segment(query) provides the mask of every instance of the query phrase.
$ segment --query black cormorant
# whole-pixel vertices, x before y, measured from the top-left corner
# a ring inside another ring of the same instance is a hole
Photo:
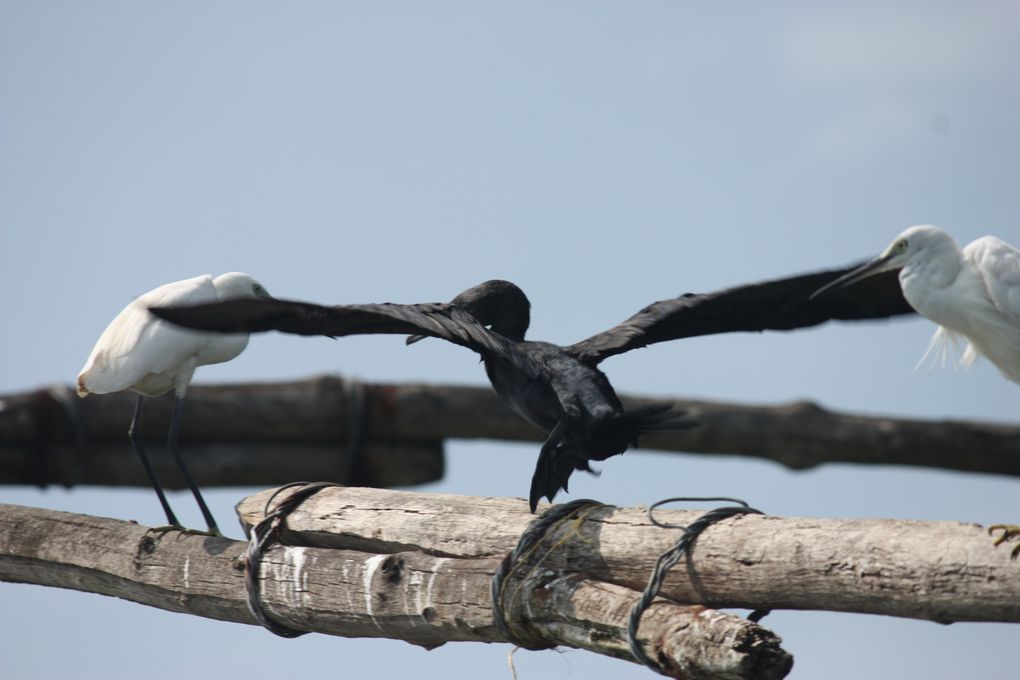
[[[228,332],[256,332],[272,330],[306,335],[407,334],[409,343],[426,336],[437,337],[470,348],[481,355],[492,386],[505,404],[549,435],[541,448],[528,499],[533,512],[541,496],[552,500],[560,488],[565,490],[573,470],[590,470],[589,462],[622,453],[644,433],[686,429],[697,424],[666,402],[627,411],[598,365],[605,358],[654,343],[688,337],[738,331],[786,330],[812,326],[831,320],[875,319],[914,313],[904,299],[894,271],[811,300],[810,293],[853,270],[854,266],[740,286],[706,294],[689,294],[651,304],[620,324],[568,347],[523,339],[530,323],[530,303],[522,291],[509,281],[491,280],[468,289],[448,303],[339,305],[327,306],[276,299],[239,300],[188,307],[152,308],[157,316],[195,329]]]

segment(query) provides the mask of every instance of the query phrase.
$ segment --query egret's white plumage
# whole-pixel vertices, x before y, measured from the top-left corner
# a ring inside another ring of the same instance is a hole
[[[215,277],[204,275],[163,285],[133,300],[113,320],[99,338],[78,377],[78,394],[82,396],[130,390],[146,396],[158,396],[174,389],[178,397],[183,395],[197,366],[226,362],[238,356],[248,344],[248,334],[221,334],[190,331],[158,319],[148,312],[149,306],[185,305],[265,295],[265,289],[247,274],[229,273]]]
[[[178,443],[182,400],[197,366],[229,361],[239,355],[247,345],[248,334],[223,334],[186,330],[156,318],[148,310],[149,306],[187,305],[241,298],[269,297],[264,288],[247,274],[232,272],[215,277],[204,275],[163,285],[137,298],[127,305],[104,330],[78,376],[77,387],[80,396],[130,390],[139,394],[128,432],[130,441],[141,459],[171,526],[179,526],[141,444],[138,423],[143,396],[155,397],[174,389],[176,401],[167,444],[199,505],[211,533],[218,533],[215,522],[180,455]]]
[[[988,357],[1009,380],[1020,383],[1020,251],[992,235],[979,238],[961,249],[948,234],[933,225],[913,226],[901,233],[879,257],[830,285],[845,285],[880,272],[900,268],[899,277],[904,297],[919,314],[939,324],[928,350],[945,355],[948,346],[963,338],[968,344],[961,358],[961,364],[968,365],[978,356]]]

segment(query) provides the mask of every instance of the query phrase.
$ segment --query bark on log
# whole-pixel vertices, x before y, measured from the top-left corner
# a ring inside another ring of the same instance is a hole
[[[260,566],[262,602],[272,618],[291,628],[352,637],[390,637],[429,647],[456,640],[503,641],[492,619],[488,585],[499,560],[491,558],[455,559],[418,550],[387,553],[305,547],[276,546],[268,550]],[[228,539],[152,533],[145,527],[116,520],[0,504],[0,576],[2,580],[69,588],[111,595],[161,608],[228,621],[255,623],[247,609],[240,563],[245,544]],[[699,607],[689,607],[662,600],[656,602],[642,621],[639,638],[674,678],[784,678],[793,662],[773,633],[748,620]],[[527,636],[555,645],[564,644],[629,659],[623,635],[627,611],[638,595],[633,590],[596,581],[578,572],[554,572],[534,569],[516,597],[507,598],[510,616],[527,622]]]
[[[208,386],[193,386],[188,392],[181,438],[187,465],[200,486],[265,486],[300,479],[330,479],[361,486],[411,486],[437,480],[444,475],[443,436],[420,438],[361,437],[361,443],[352,453],[348,423],[350,391],[341,380],[329,378],[293,383]],[[127,430],[136,396],[123,392],[80,399],[69,387],[60,385],[23,394],[0,396],[0,484],[150,486],[150,482],[127,440]],[[165,489],[188,488],[165,446],[173,405],[172,394],[145,401],[140,427],[148,454]]]
[[[372,486],[408,485],[433,480],[441,471],[440,443],[447,438],[541,441],[542,434],[503,405],[490,388],[431,385],[364,385],[363,453],[358,460],[387,462],[366,475],[312,474],[317,470],[347,470],[353,466],[343,453],[348,435],[348,389],[341,378],[325,376],[292,383],[236,385],[195,385],[189,390],[183,436],[189,463],[201,485],[276,483],[297,479],[327,479]],[[744,455],[770,459],[797,470],[828,462],[879,463],[1020,475],[1020,426],[870,417],[828,411],[806,401],[772,407],[673,400],[704,423],[688,431],[642,438],[642,448],[700,453]],[[97,468],[92,460],[108,456],[134,457],[124,438],[133,396],[125,394],[55,400],[50,390],[0,397],[0,483],[110,483],[106,479],[146,484],[137,464]],[[298,469],[282,460],[258,477],[253,461],[243,460],[248,476],[242,480],[231,463],[219,464],[218,455],[228,456],[227,444],[287,444],[287,451],[303,449],[305,461],[315,458],[314,469]],[[170,401],[155,400],[144,414],[143,432],[155,445],[162,442],[170,415]],[[624,396],[624,402],[634,405],[655,400]],[[123,467],[131,477],[115,476],[113,467]],[[76,431],[80,432],[80,446],[75,447]],[[48,452],[40,463],[40,451]]]
[[[691,554],[668,574],[661,594],[677,602],[752,609],[811,609],[879,614],[949,623],[957,621],[1020,622],[1020,561],[1011,559],[1009,545],[995,546],[985,530],[976,524],[866,519],[813,519],[742,515],[711,526],[697,539]],[[288,543],[386,553],[418,549],[450,559],[500,557],[513,548],[531,518],[524,500],[331,487],[306,500],[287,520]],[[660,555],[672,546],[680,532],[652,526],[643,509],[606,506],[555,540],[564,540],[542,566],[585,573],[587,577],[637,590],[642,590]],[[241,501],[237,512],[247,526],[260,520],[270,490]],[[704,511],[658,511],[655,516],[661,521],[687,525]]]

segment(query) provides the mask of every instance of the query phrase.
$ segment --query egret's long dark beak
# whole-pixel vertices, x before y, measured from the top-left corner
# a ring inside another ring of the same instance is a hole
[[[813,299],[829,290],[848,286],[870,276],[874,275],[886,270],[886,265],[892,258],[894,254],[890,253],[879,257],[836,279],[813,292],[808,299]]]

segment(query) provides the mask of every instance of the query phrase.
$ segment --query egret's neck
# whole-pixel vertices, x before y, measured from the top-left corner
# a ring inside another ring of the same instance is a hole
[[[946,243],[918,254],[903,267],[899,276],[904,297],[923,316],[942,324],[955,315],[953,307],[956,299],[951,290],[960,277],[963,263],[960,249],[953,243]]]

